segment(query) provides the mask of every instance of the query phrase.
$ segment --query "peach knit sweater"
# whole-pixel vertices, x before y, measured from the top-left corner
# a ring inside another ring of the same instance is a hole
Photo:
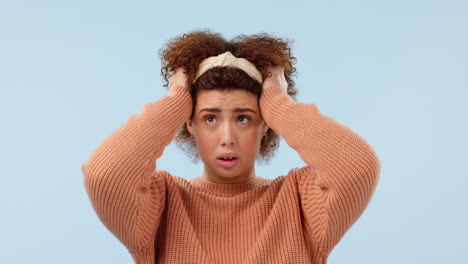
[[[296,150],[307,166],[300,168],[292,168],[287,174],[271,179],[258,177],[241,184],[218,184],[199,177],[188,180],[163,170],[157,170],[155,162],[183,124],[190,117],[192,106],[190,94],[183,86],[175,86],[175,93],[144,105],[140,113],[130,116],[129,120],[107,137],[82,165],[85,187],[92,205],[100,220],[126,247],[137,264],[161,263],[269,263],[326,263],[330,252],[360,216],[368,205],[378,183],[381,163],[374,150],[364,139],[344,125],[327,116],[320,113],[316,105],[296,102],[277,86],[272,86],[264,91],[259,102],[263,117],[269,126],[283,137],[289,146]],[[278,160],[284,167],[288,164]]]

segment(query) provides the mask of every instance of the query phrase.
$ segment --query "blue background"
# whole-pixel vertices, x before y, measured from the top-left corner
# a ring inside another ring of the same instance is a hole
[[[466,163],[467,159],[468,17],[468,1],[365,1],[236,1],[231,3],[219,1],[83,1],[1,1],[0,6],[0,112],[1,116],[0,159],[1,178],[0,263],[134,263],[126,249],[103,225],[94,213],[84,188],[81,165],[104,138],[125,122],[129,116],[139,112],[144,104],[159,99],[166,94],[160,74],[160,62],[157,52],[169,39],[192,30],[210,28],[230,39],[236,35],[265,32],[293,40],[293,53],[298,59],[298,101],[317,104],[321,112],[350,127],[375,148],[382,163],[381,179],[372,201],[362,216],[346,234],[329,256],[329,263],[468,263],[468,208]],[[194,164],[172,143],[165,150],[157,166],[188,179],[201,175],[202,164]],[[281,146],[270,166],[257,166],[258,176],[274,178],[304,164],[296,152],[281,140]]]

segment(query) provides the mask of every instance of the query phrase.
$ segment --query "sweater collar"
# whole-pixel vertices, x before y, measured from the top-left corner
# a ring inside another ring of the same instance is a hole
[[[230,196],[230,195],[242,193],[249,190],[268,184],[269,179],[263,178],[257,176],[245,182],[241,183],[218,183],[212,182],[205,178],[201,176],[196,178],[189,180],[195,187],[200,190],[211,194],[215,194],[223,196]]]

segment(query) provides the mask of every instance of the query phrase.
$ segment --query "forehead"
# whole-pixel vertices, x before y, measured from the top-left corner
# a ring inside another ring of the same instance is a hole
[[[258,101],[257,96],[247,91],[239,89],[228,89],[224,90],[202,90],[198,93],[197,98],[197,103],[196,108],[209,107],[217,107],[223,109],[229,109],[234,107],[247,106],[254,108],[258,108]]]

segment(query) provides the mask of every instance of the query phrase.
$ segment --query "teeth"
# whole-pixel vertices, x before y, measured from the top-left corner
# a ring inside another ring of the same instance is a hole
[[[232,160],[234,158],[231,157],[229,158],[222,158],[225,160]]]

